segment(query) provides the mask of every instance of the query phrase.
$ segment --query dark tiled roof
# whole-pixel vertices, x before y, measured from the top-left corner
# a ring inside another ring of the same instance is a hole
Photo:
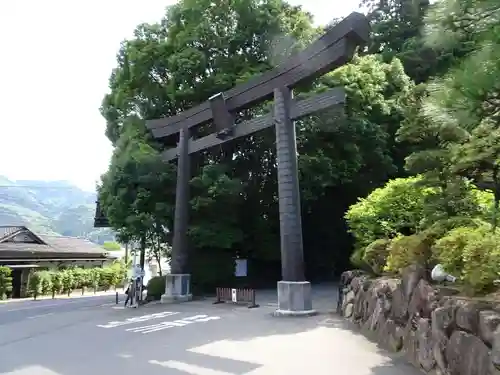
[[[100,246],[82,238],[72,237],[39,235],[38,237],[42,239],[46,244],[56,252],[65,253],[75,253],[98,254],[102,254],[108,252]]]
[[[38,235],[35,234],[25,227],[5,226],[0,226],[0,252],[19,253],[43,253],[45,258],[51,254],[64,254],[64,256],[69,256],[73,255],[77,257],[87,256],[101,258],[106,257],[107,251],[100,246],[82,238],[60,236]],[[17,232],[22,232],[27,233],[41,243],[31,242],[11,242],[8,237]],[[6,242],[1,242],[2,237]]]
[[[50,247],[46,245],[44,245],[33,243],[8,242],[3,242],[5,243],[0,243],[0,252],[5,251],[31,252],[46,252],[48,253],[53,252],[55,253],[56,251]]]
[[[23,229],[27,229],[25,227],[19,226],[0,226],[0,239],[1,239]]]

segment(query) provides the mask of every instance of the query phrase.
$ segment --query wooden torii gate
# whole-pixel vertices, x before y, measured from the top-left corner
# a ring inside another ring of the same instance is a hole
[[[344,103],[345,94],[342,88],[336,88],[303,100],[294,100],[291,90],[299,84],[312,80],[350,61],[359,45],[366,43],[369,38],[370,28],[367,17],[355,11],[301,52],[292,56],[274,69],[222,93],[213,96],[206,102],[172,117],[147,121],[146,125],[156,139],[165,142],[167,137],[179,134],[177,147],[168,149],[163,154],[163,159],[167,162],[178,158],[178,162],[171,272],[167,277],[165,294],[161,297],[164,302],[191,300],[190,275],[187,270],[189,201],[190,155],[204,150],[251,134],[275,125],[276,135],[278,186],[281,242],[282,280],[278,282],[278,314],[289,315],[308,315],[313,313],[310,283],[304,277],[302,230],[297,163],[296,135],[293,121],[326,108]],[[235,125],[233,114],[274,97],[273,112]],[[198,139],[190,138],[191,130],[212,120],[216,125],[213,133]]]

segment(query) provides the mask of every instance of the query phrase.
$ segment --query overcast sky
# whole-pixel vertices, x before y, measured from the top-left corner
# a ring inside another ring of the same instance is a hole
[[[2,44],[2,57],[0,61],[0,174],[12,179],[67,180],[88,191],[93,191],[97,180],[107,169],[112,149],[104,134],[105,122],[98,111],[103,95],[107,92],[108,75],[116,65],[115,58],[120,42],[131,35],[136,25],[143,22],[155,22],[161,18],[165,7],[174,2],[159,0],[112,0],[100,1],[17,0],[0,2],[0,40]],[[289,0],[294,5],[302,4],[304,9],[314,14],[317,24],[327,24],[332,18],[344,16],[357,9],[357,0],[340,1],[324,0]]]

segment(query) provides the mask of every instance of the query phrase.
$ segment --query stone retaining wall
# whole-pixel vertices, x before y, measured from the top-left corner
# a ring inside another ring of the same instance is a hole
[[[437,289],[425,280],[425,271],[415,265],[404,270],[401,279],[384,277],[373,279],[359,271],[346,271],[342,276],[338,310],[340,314],[359,326],[364,334],[375,340],[384,348],[397,352],[402,351],[409,362],[426,373],[446,375],[500,375],[500,306],[490,303],[475,301],[443,294],[442,290]]]

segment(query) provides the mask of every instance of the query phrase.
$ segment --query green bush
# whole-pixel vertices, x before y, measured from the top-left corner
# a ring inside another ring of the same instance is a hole
[[[48,271],[41,271],[40,270],[39,275],[41,286],[41,294],[44,295],[48,295],[51,293],[52,289],[52,284],[51,273]]]
[[[106,291],[107,291],[113,286],[116,279],[116,274],[112,268],[108,267],[107,268],[103,268],[101,271],[100,278],[100,282],[99,286],[100,286]]]
[[[74,274],[72,269],[67,269],[62,271],[62,282],[63,292],[70,296],[72,292],[74,289]]]
[[[0,300],[5,300],[12,291],[12,285],[11,268],[7,267],[0,266]]]
[[[435,222],[423,231],[424,235],[433,243],[445,236],[448,232],[456,228],[460,227],[464,227],[477,228],[484,225],[488,225],[486,222],[479,218],[474,218],[457,216],[445,219],[439,220]]]
[[[452,274],[459,276],[466,285],[474,293],[481,292],[492,286],[494,281],[499,278],[500,272],[500,236],[499,232],[493,232],[490,225],[486,224],[473,227],[458,227],[448,232],[444,237],[437,241],[433,247],[433,251],[436,257],[446,270]]]
[[[427,266],[431,258],[431,248],[428,239],[422,234],[414,234],[416,235],[404,236],[397,236],[396,238],[392,239],[388,247],[388,255],[386,264],[383,271],[394,273],[398,273],[403,269],[412,264],[419,264],[425,266]]]
[[[72,268],[69,270],[71,270],[73,277],[73,288],[75,289],[79,289],[83,287],[84,287],[85,279],[85,270],[81,268]]]
[[[424,186],[421,176],[390,180],[384,187],[376,189],[365,198],[350,206],[345,216],[350,232],[354,237],[356,251],[351,257],[351,261],[362,268],[366,268],[364,253],[368,246],[376,240],[396,238],[403,236],[419,235],[421,240],[425,239],[425,243],[428,247],[450,230],[458,226],[467,226],[475,221],[488,220],[492,217],[492,208],[493,196],[490,192],[480,191],[471,182],[460,185],[459,193],[452,202],[447,202],[454,197],[445,196],[438,188]],[[447,213],[443,211],[443,201],[452,204],[457,217],[445,218]],[[402,260],[402,255],[394,254],[389,260],[395,264]],[[419,241],[415,238],[403,241]]]
[[[457,275],[461,275],[464,266],[463,259],[463,255],[465,247],[476,229],[468,227],[460,227],[453,229],[446,234],[433,245],[432,250],[434,255],[439,263],[443,265],[444,269],[451,274]]]
[[[61,293],[62,291],[63,286],[62,281],[62,273],[58,271],[52,271],[51,273],[52,287],[52,291],[51,289],[52,294],[52,298],[55,298],[56,295]]]
[[[28,291],[31,296],[36,300],[37,297],[42,294],[42,280],[41,273],[39,272],[35,272],[30,275],[28,285]]]
[[[499,277],[500,265],[500,236],[484,229],[477,229],[471,233],[463,252],[463,261],[464,265],[463,272],[463,279],[465,283],[471,287],[473,292],[479,292],[492,286],[494,281]]]
[[[115,287],[115,289],[118,287],[123,285],[125,281],[127,274],[127,270],[125,266],[125,263],[121,261],[115,261],[109,268],[113,273],[113,275],[111,281],[111,285]]]
[[[365,248],[362,259],[365,264],[369,266],[370,270],[377,275],[382,273],[386,264],[389,253],[389,248],[391,241],[387,239],[379,239],[374,241]]]
[[[165,293],[166,281],[166,277],[164,276],[156,276],[152,278],[148,281],[147,288],[147,298],[150,300],[159,300],[164,293]]]
[[[424,216],[424,206],[425,196],[433,191],[422,186],[420,177],[392,179],[384,187],[376,189],[366,197],[350,207],[345,216],[349,227],[349,231],[353,234],[358,248],[365,248],[374,241],[381,238],[389,239],[400,234],[409,234],[416,233],[420,227],[420,223]]]
[[[90,271],[90,284],[94,291],[95,294],[101,282],[102,269],[100,268],[92,268]]]

